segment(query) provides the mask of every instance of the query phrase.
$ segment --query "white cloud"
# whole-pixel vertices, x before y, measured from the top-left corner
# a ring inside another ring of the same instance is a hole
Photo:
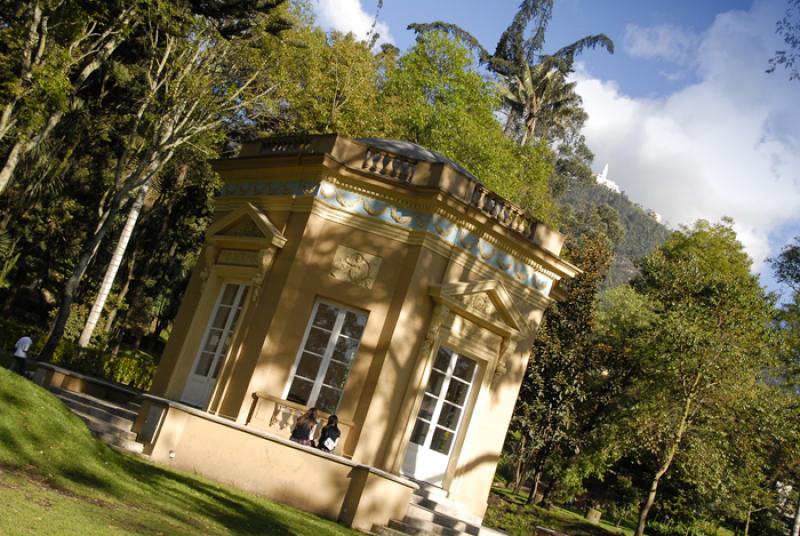
[[[367,13],[363,8],[360,0],[315,0],[313,4],[318,23],[321,27],[327,30],[334,30],[346,33],[352,32],[356,37],[362,40],[367,39],[375,21],[375,14]],[[386,22],[378,21],[374,31],[380,35],[378,43],[393,43],[394,41]]]
[[[726,215],[734,218],[738,235],[755,261],[755,269],[765,269],[764,258],[779,251],[781,244],[769,244],[770,233],[787,227],[800,229],[800,105],[800,83],[789,81],[785,72],[766,74],[767,60],[780,45],[772,30],[783,9],[780,1],[757,1],[749,12],[731,12],[719,15],[699,42],[695,56],[684,60],[694,64],[698,81],[666,97],[655,99],[633,98],[624,94],[614,82],[595,79],[584,70],[577,72],[578,88],[590,117],[585,128],[585,134],[599,164],[609,163],[614,179],[633,200],[662,214],[672,224],[689,224],[700,218],[716,221]]]
[[[650,27],[643,27],[633,24],[627,24],[624,31],[623,49],[631,56],[642,58],[659,58],[680,65],[686,65],[692,62],[695,50],[700,40],[700,36],[693,32],[672,25],[666,24]]]

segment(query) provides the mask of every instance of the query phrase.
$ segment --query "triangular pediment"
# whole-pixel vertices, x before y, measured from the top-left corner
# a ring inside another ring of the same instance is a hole
[[[502,282],[494,280],[486,281],[452,283],[440,285],[436,285],[431,288],[431,295],[468,314],[474,316],[503,331],[512,334],[525,334],[528,330],[528,325],[524,317],[520,312]]]
[[[217,242],[223,240],[241,240],[265,246],[271,245],[281,248],[287,240],[265,213],[251,203],[247,203],[227,214],[209,226],[206,234],[208,241]]]

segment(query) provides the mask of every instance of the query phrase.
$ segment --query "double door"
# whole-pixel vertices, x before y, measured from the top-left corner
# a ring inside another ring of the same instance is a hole
[[[464,424],[464,414],[475,379],[477,367],[475,362],[447,348],[440,348],[437,353],[416,419],[402,468],[404,474],[411,477],[438,485],[442,484],[460,427]]]

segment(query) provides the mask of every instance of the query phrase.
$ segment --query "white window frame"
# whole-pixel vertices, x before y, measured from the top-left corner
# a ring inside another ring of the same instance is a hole
[[[413,426],[420,420],[428,424],[428,429],[422,443],[413,443],[420,446],[444,455],[449,456],[452,451],[465,416],[473,389],[479,366],[477,361],[446,346],[441,346],[434,355],[434,358],[429,375],[428,384],[435,370],[445,375],[438,397],[430,420],[419,416],[421,405]],[[447,393],[452,380],[467,385],[467,390],[462,407],[446,400]],[[447,452],[440,452],[431,447],[433,436],[438,427],[452,433],[453,439],[450,443]],[[459,408],[460,412],[454,430],[438,423],[440,416],[445,404],[452,405]],[[473,363],[473,370],[469,380],[465,380],[454,375],[455,367],[459,358],[465,359]],[[435,368],[436,355],[442,350],[449,352],[450,356],[447,371]],[[423,405],[427,392],[423,389],[422,398]]]
[[[358,346],[355,351],[345,381],[345,385],[360,350],[369,317],[369,312],[357,309],[324,299],[318,298],[315,302],[300,344],[288,379],[281,398],[288,401],[288,396],[303,354],[310,333],[320,304],[324,304],[339,310],[327,344],[318,369],[317,374],[313,381],[312,389],[305,407],[314,407],[317,402],[328,368],[330,364],[335,346],[341,333],[341,329],[347,312],[366,317],[364,330],[358,340]],[[336,410],[341,402],[344,392],[343,386]],[[309,378],[302,377],[308,381]]]

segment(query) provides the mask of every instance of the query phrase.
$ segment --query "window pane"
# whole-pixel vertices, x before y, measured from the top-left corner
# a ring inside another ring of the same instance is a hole
[[[312,327],[309,333],[305,346],[305,350],[321,355],[325,353],[326,348],[330,339],[331,334],[330,333],[320,329]]]
[[[220,354],[224,356],[226,354],[232,340],[233,334],[233,330],[228,330],[222,345],[218,352]]]
[[[236,293],[238,289],[239,285],[231,284],[226,284],[223,292],[223,296],[221,300],[221,304],[225,305],[229,305],[233,304]]]
[[[448,387],[446,396],[446,400],[460,406],[463,406],[466,398],[469,387],[469,385],[454,379],[452,379]]]
[[[240,314],[242,310],[241,306],[236,309],[236,310],[234,314],[234,317],[231,323],[231,329],[235,328],[236,325],[238,321]]]
[[[452,432],[437,427],[434,431],[430,447],[431,449],[444,454],[448,454],[454,437]]]
[[[287,400],[305,405],[309,399],[313,385],[312,381],[308,381],[301,378],[295,377],[287,397]]]
[[[218,359],[217,359],[216,363],[213,368],[213,371],[211,376],[216,379],[225,361],[226,356],[223,355],[223,356]]]
[[[437,399],[433,398],[426,394],[423,398],[422,404],[419,411],[419,417],[429,420],[432,418]]]
[[[461,413],[461,409],[458,407],[444,402],[439,416],[438,423],[440,425],[450,429],[456,429]]]
[[[297,368],[296,375],[309,379],[313,381],[316,377],[321,363],[321,358],[312,354],[304,353],[302,356]]]
[[[212,328],[209,332],[203,351],[210,352],[216,352],[220,342],[220,338],[222,334],[222,330]]]
[[[459,356],[456,363],[454,370],[453,375],[466,381],[471,381],[473,373],[475,366],[475,362],[465,358]]]
[[[229,307],[220,306],[217,311],[214,319],[212,325],[213,328],[220,329],[224,328],[231,310]]]
[[[339,389],[343,389],[349,372],[349,367],[345,364],[331,361],[326,372],[323,384]]]
[[[428,424],[421,420],[417,420],[414,427],[411,438],[411,442],[419,445],[423,445],[428,432],[429,426]]]
[[[434,368],[443,372],[446,372],[449,366],[451,357],[451,352],[444,348],[439,348],[436,359],[434,363]]]
[[[203,376],[207,376],[211,365],[214,358],[214,354],[207,352],[203,352],[199,359],[195,370],[195,374]]]
[[[336,360],[348,363],[352,362],[357,351],[360,341],[357,339],[352,339],[344,337],[339,337],[336,343],[332,358]]]
[[[337,408],[341,397],[342,391],[323,386],[321,389],[315,406],[322,411],[332,414],[336,413]]]
[[[355,339],[360,339],[367,321],[366,315],[351,313],[353,312],[347,312],[344,319],[341,330],[341,333],[347,336],[357,338]]]
[[[319,326],[328,330],[332,330],[336,320],[338,309],[321,302],[318,306],[316,315],[313,322],[314,325]]]
[[[446,375],[434,370],[431,374],[428,385],[426,389],[426,392],[430,393],[437,397],[440,397],[444,380]]]

